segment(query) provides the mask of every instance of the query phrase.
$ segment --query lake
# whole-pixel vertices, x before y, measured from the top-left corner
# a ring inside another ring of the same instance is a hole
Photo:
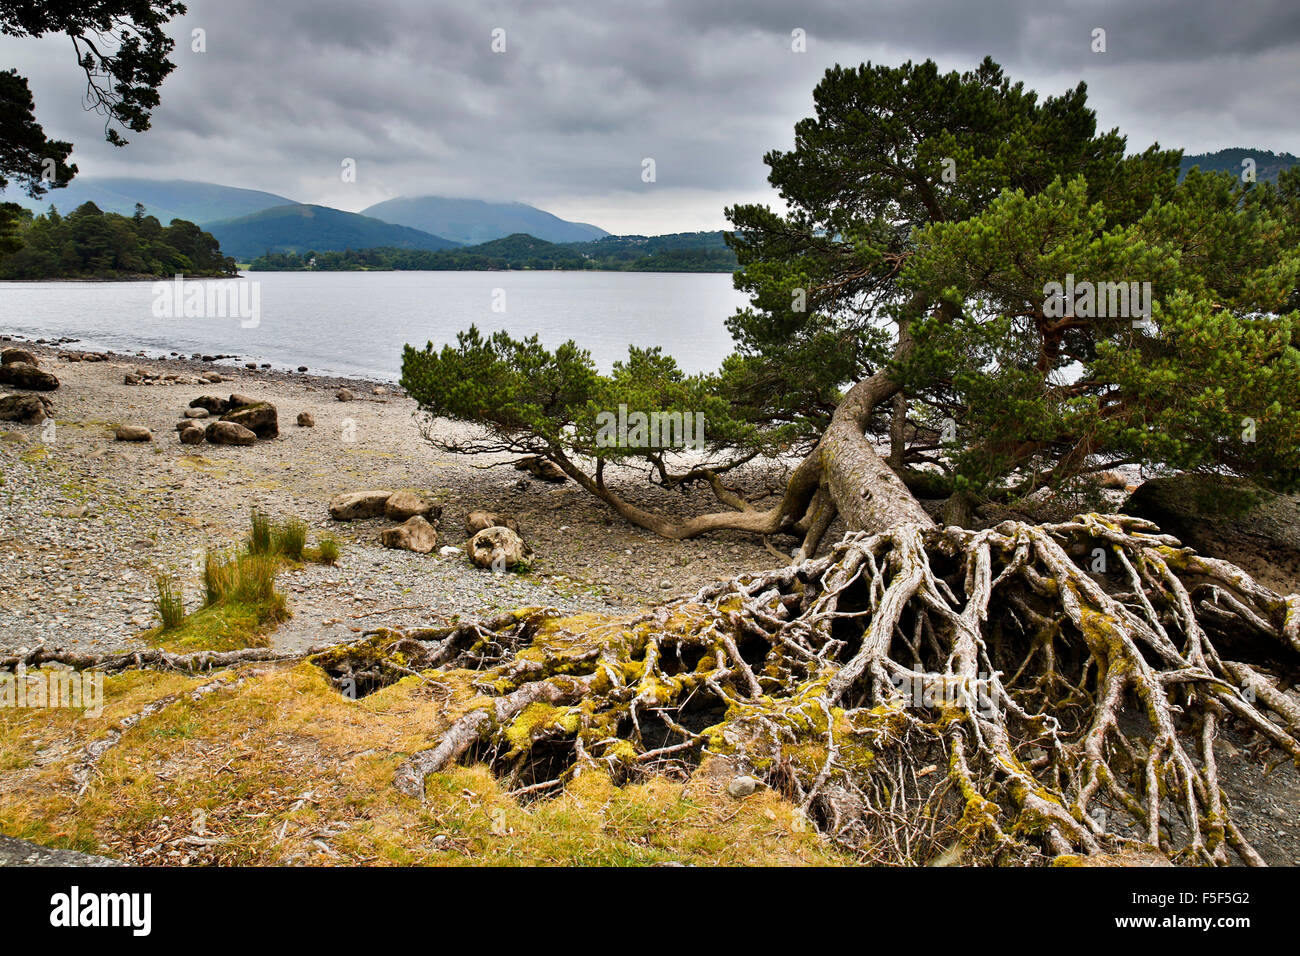
[[[688,372],[715,370],[732,347],[724,321],[748,300],[732,288],[730,274],[587,272],[323,272],[315,273],[246,273],[238,280],[169,282],[0,282],[0,333],[35,338],[76,337],[76,348],[165,356],[169,353],[237,354],[243,362],[269,363],[284,370],[306,365],[314,373],[397,381],[403,344],[442,346],[472,324],[484,332],[504,330],[518,337],[535,334],[551,349],[570,338],[589,351],[601,371],[627,354],[627,346],[660,346]]]

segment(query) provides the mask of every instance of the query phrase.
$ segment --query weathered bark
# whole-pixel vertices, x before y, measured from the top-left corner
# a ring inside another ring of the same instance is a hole
[[[894,395],[890,429],[890,451],[888,462],[891,468],[900,474],[905,466],[907,413],[908,405],[906,397],[902,392]]]
[[[836,411],[831,422],[813,454],[845,527],[851,531],[881,532],[891,528],[910,525],[925,528],[933,526],[933,521],[897,475],[873,448],[865,433],[874,408],[898,392],[898,386],[885,369],[851,387]]]
[[[65,665],[78,670],[92,668],[109,673],[142,668],[155,668],[193,673],[207,672],[246,662],[268,662],[291,659],[297,656],[264,648],[252,648],[222,652],[200,651],[187,654],[177,654],[156,648],[108,655],[38,648],[26,654],[0,658],[0,670],[11,671],[21,665],[30,669],[52,663]]]

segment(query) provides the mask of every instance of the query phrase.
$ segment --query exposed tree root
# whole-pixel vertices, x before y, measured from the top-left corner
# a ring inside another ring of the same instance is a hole
[[[798,802],[835,840],[872,860],[920,863],[958,853],[969,859],[1012,862],[1115,851],[1136,838],[1185,863],[1260,862],[1232,820],[1212,748],[1220,723],[1235,720],[1300,761],[1300,709],[1277,682],[1300,674],[1300,598],[1272,594],[1232,565],[1195,555],[1145,522],[1123,516],[1089,516],[1049,527],[1009,522],[984,532],[904,526],[880,535],[848,535],[825,557],[729,582],[630,622],[546,621],[526,647],[479,675],[480,697],[429,750],[414,755],[396,775],[398,789],[418,796],[426,776],[462,759],[488,759],[520,794],[542,794],[594,766],[625,780],[652,770],[685,771],[705,753],[730,754]]]
[[[185,654],[176,654],[158,648],[114,654],[101,654],[50,649],[41,647],[22,655],[0,658],[0,670],[12,671],[20,665],[30,668],[51,664],[62,664],[77,670],[94,669],[110,674],[133,669],[152,668],[190,673],[208,672],[244,662],[267,662],[293,659],[301,655],[287,654],[266,648],[251,648],[221,652],[201,651]]]
[[[1300,762],[1300,708],[1290,684],[1300,677],[1300,596],[1275,595],[1232,564],[1196,555],[1146,522],[1124,516],[1086,515],[1055,526],[1007,522],[984,532],[906,524],[880,534],[850,533],[825,555],[719,584],[630,620],[560,616],[552,609],[528,609],[479,624],[401,631],[387,629],[309,654],[343,692],[360,695],[414,675],[447,701],[451,725],[400,767],[393,782],[402,793],[421,798],[427,776],[459,762],[486,761],[522,798],[546,797],[583,772],[601,772],[621,782],[655,774],[688,775],[704,755],[724,755],[797,803],[825,834],[866,861],[889,863],[977,862],[1032,863],[1069,855],[1103,855],[1142,843],[1183,864],[1262,863],[1236,823],[1221,784],[1213,743],[1228,721]],[[259,650],[174,656],[158,651],[107,657],[39,651],[0,662],[0,668],[51,662],[116,671],[136,666],[195,672],[282,656]]]

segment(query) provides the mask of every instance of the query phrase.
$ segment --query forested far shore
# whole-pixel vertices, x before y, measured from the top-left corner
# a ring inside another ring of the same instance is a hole
[[[216,239],[193,223],[175,218],[166,227],[137,204],[134,217],[104,212],[89,201],[65,216],[52,206],[48,213],[36,215],[11,202],[0,207],[0,279],[136,279],[182,275],[202,277],[227,277],[237,274],[235,259],[223,255]]]
[[[423,271],[570,270],[665,272],[732,272],[738,266],[735,254],[727,245],[722,231],[654,236],[611,236],[588,242],[556,244],[523,233],[459,249],[430,251],[389,247],[340,251],[271,252],[252,260],[249,271]]]

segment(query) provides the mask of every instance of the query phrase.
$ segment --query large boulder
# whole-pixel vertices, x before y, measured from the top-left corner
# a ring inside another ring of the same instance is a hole
[[[267,402],[257,402],[247,405],[241,405],[223,415],[221,420],[241,425],[256,434],[259,438],[270,439],[278,436],[278,414],[275,406]],[[232,402],[236,396],[232,396]]]
[[[128,425],[118,425],[115,430],[115,440],[119,441],[134,442],[149,442],[153,440],[152,432],[147,428],[142,426]]]
[[[431,501],[413,491],[396,491],[386,502],[384,512],[388,518],[399,521],[418,516],[437,522],[441,516],[442,509],[441,505]]]
[[[200,408],[206,410],[209,414],[216,415],[222,415],[229,411],[231,407],[228,401],[217,396],[205,395],[192,400],[189,404],[189,408]]]
[[[411,517],[401,524],[380,532],[380,541],[383,546],[388,548],[409,550],[417,553],[428,554],[437,546],[437,531],[424,517],[417,515]]]
[[[205,437],[209,443],[221,445],[249,446],[255,444],[258,436],[252,431],[237,423],[223,420],[218,420],[208,425],[205,432]]]
[[[1184,474],[1171,477],[1148,479],[1130,495],[1122,508],[1125,513],[1153,521],[1164,531],[1201,550],[1201,543],[1210,541],[1213,535],[1232,534],[1254,539],[1261,544],[1300,552],[1300,496],[1276,493],[1261,488],[1246,480],[1221,476]]]
[[[329,512],[332,519],[338,521],[349,521],[384,516],[386,503],[393,493],[392,491],[375,489],[341,494],[332,499],[329,505]]]
[[[504,527],[518,533],[520,529],[516,521],[508,516],[481,510],[474,510],[467,515],[465,525],[467,536],[472,537],[482,530],[492,527]]]
[[[1149,520],[1199,552],[1233,561],[1272,589],[1288,592],[1300,590],[1300,496],[1267,491],[1242,478],[1184,474],[1147,480],[1130,495],[1123,507],[1123,512]]]
[[[467,552],[472,562],[478,567],[499,570],[512,569],[528,563],[532,556],[532,552],[517,533],[505,527],[493,526],[480,531],[468,542]]]
[[[53,391],[59,387],[59,381],[52,373],[38,368],[34,365],[24,362],[16,361],[0,366],[0,383],[7,384],[14,387],[39,391]]]
[[[40,423],[52,414],[52,406],[49,400],[42,396],[30,394],[19,394],[15,395],[0,396],[0,420],[34,424]]]
[[[232,411],[244,407],[259,404],[262,400],[256,398],[245,394],[237,393],[233,393],[229,396],[228,403],[228,410]]]
[[[551,460],[538,456],[530,456],[517,461],[514,467],[518,470],[525,471],[537,478],[545,481],[558,483],[566,481],[567,477],[561,468]]]
[[[7,348],[0,352],[0,365],[7,365],[20,362],[34,366],[38,366],[39,362],[31,352],[17,348]]]

